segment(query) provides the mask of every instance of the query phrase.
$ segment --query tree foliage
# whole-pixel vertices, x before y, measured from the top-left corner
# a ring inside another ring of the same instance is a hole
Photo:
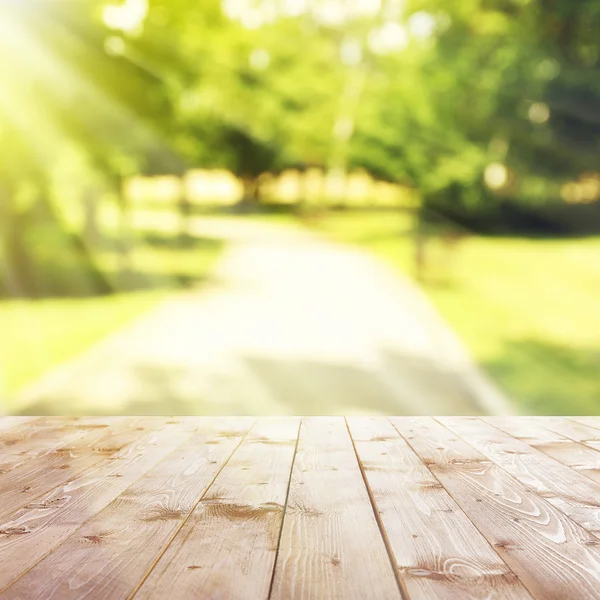
[[[190,167],[230,169],[247,182],[250,190],[261,173],[293,167],[364,169],[376,177],[417,189],[426,205],[456,207],[465,212],[484,206],[494,210],[507,199],[526,205],[558,197],[564,185],[596,172],[600,146],[600,95],[599,42],[600,0],[466,0],[449,3],[438,0],[313,0],[307,3],[276,0],[86,0],[67,2],[25,0],[0,3],[0,122],[2,209],[6,222],[26,224],[25,211],[35,198],[50,198],[61,172],[68,171],[72,185],[82,193],[94,181],[118,193],[123,178],[133,174],[182,173]],[[12,239],[13,252],[25,256],[26,250],[15,235]]]

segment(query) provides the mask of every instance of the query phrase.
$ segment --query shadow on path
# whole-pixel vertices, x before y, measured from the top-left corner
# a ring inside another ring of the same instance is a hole
[[[286,415],[383,414],[406,415],[489,414],[510,412],[508,402],[475,366],[461,344],[418,288],[379,261],[357,250],[334,244],[299,229],[221,219],[216,224],[198,220],[196,235],[211,234],[229,240],[229,248],[215,272],[211,286],[178,295],[71,363],[56,370],[22,395],[27,414],[77,414]]]

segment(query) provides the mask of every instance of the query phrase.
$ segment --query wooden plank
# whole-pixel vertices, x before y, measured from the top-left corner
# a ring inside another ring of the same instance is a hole
[[[155,417],[107,417],[98,422],[94,417],[94,422],[68,421],[54,429],[53,425],[52,437],[46,437],[42,440],[36,440],[35,444],[25,456],[31,461],[27,463],[27,468],[33,468],[37,461],[47,454],[74,452],[89,449],[96,451],[102,451],[115,446],[115,442],[106,442],[116,433],[115,426],[120,429],[127,428],[132,430],[136,428],[140,431],[162,427],[163,417],[159,420]],[[20,452],[16,457],[20,458],[24,455]]]
[[[18,576],[33,566],[50,551],[61,543],[89,519],[104,508],[145,473],[192,435],[200,423],[195,419],[178,419],[171,421],[165,420],[164,426],[147,434],[139,440],[93,468],[71,479],[0,522],[0,590],[8,585]]]
[[[516,574],[534,597],[546,600],[562,600],[573,597],[573,590],[577,590],[577,599],[600,599],[600,551],[598,540],[547,501],[530,490],[463,440],[431,418],[412,419],[393,417],[391,421],[476,526]]]
[[[523,442],[476,418],[454,417],[442,417],[436,419],[457,435],[468,441],[475,449],[501,467],[523,484],[567,515],[574,521],[600,538],[600,486],[576,471]]]
[[[401,597],[395,573],[386,549],[357,460],[352,443],[343,418],[314,417],[303,419],[273,582],[271,599],[275,600],[324,598],[339,599],[389,599]]]
[[[511,435],[517,439],[529,444],[538,443],[553,443],[568,442],[567,438],[544,428],[536,417],[480,417],[481,420]]]
[[[252,419],[227,420],[215,418],[207,419],[200,432],[194,435],[149,471],[109,505],[90,519],[79,530],[5,591],[4,598],[42,597],[48,600],[78,598],[98,599],[127,598],[135,589],[137,584],[181,527],[217,474],[239,444],[252,424]]]
[[[199,598],[266,599],[268,595],[300,421],[296,418],[261,419],[253,429],[218,476],[187,522],[141,586],[134,598]]]
[[[0,519],[5,518],[50,490],[99,463],[108,459],[147,433],[153,421],[146,419],[125,418],[117,421],[110,427],[92,431],[83,437],[34,459],[11,471],[0,475]]]
[[[4,416],[0,418],[0,435],[3,435],[6,431],[21,425],[31,423],[40,417],[16,416]]]
[[[48,417],[22,423],[13,428],[7,430],[0,433],[0,456],[25,455],[32,451],[37,454],[39,444],[51,442],[58,444],[64,443],[63,442],[66,431],[78,431],[73,429],[76,422],[74,419],[67,417]],[[85,435],[86,432],[79,431],[80,435]]]
[[[26,465],[28,471],[34,471],[40,463],[45,463],[50,459],[64,458],[79,453],[92,447],[97,448],[98,442],[109,435],[110,429],[109,419],[105,419],[104,423],[91,425],[67,422],[63,427],[52,431],[52,435],[36,441],[35,447],[25,454],[17,453],[11,455],[0,457],[0,492],[10,487],[10,478],[15,476],[15,471],[21,469]],[[119,426],[132,422],[137,418],[127,417],[119,420]]]
[[[76,440],[82,438],[88,434],[91,429],[108,428],[108,422],[91,424],[80,418],[55,418],[33,419],[29,422],[25,422],[6,432],[4,436],[0,435],[0,474],[5,473],[26,464],[29,460],[42,456]]]
[[[597,450],[600,450],[600,430],[596,429],[585,424],[577,421],[560,417],[538,417],[537,422],[543,427],[561,435],[574,441],[582,443]]]
[[[58,432],[64,434],[68,431],[73,431],[107,422],[107,418],[93,417],[58,417],[12,417],[16,419],[24,419],[5,430],[0,430],[0,453],[12,454],[27,451],[34,445],[28,442],[36,441],[40,443],[49,432]],[[1,423],[6,417],[0,419]]]
[[[586,417],[578,416],[571,416],[570,419],[596,429],[600,429],[600,416],[590,416]]]
[[[600,482],[600,451],[596,450],[585,445],[574,442],[568,443],[533,443],[532,447],[576,470],[585,476],[597,482]]]
[[[386,418],[348,418],[349,428],[370,489],[406,590],[411,600],[449,599],[463,598],[532,599],[530,595],[515,575],[461,509]]]
[[[596,482],[600,482],[600,452],[588,446],[578,443],[542,427],[538,417],[532,424],[528,419],[522,418],[515,419],[499,422],[495,419],[486,421],[491,423],[501,430],[527,443],[534,448],[577,471]],[[527,437],[519,436],[523,431],[524,422],[530,422],[526,426]]]

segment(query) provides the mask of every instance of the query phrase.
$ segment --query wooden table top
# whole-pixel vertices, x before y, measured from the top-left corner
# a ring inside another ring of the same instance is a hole
[[[377,417],[203,418],[199,417],[49,418],[7,417],[0,420],[0,598],[55,599],[185,598],[362,599],[508,598],[573,599],[600,598],[600,417],[576,418],[389,418]]]

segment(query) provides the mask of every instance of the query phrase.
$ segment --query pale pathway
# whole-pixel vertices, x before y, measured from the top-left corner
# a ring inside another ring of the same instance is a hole
[[[304,231],[253,222],[224,219],[198,219],[193,222],[194,233],[227,239],[229,244],[210,285],[172,298],[70,363],[60,367],[25,392],[23,399],[30,414],[220,414],[224,415],[337,414],[489,414],[510,412],[506,399],[475,367],[459,341],[418,289],[387,266],[360,251],[330,243]]]

